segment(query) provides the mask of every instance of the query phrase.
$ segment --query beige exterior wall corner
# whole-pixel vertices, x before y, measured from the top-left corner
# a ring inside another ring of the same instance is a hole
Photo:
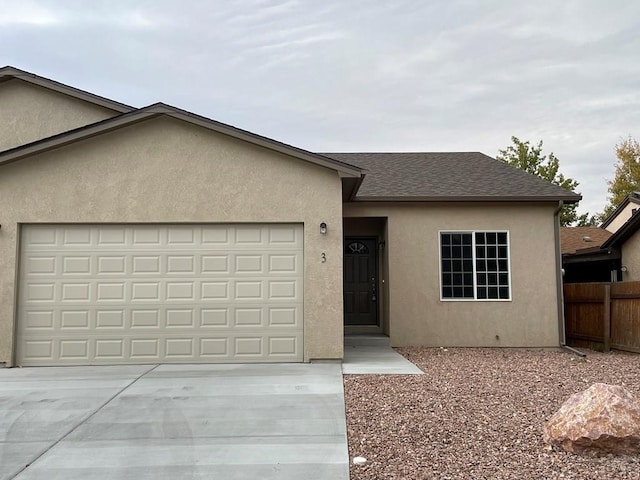
[[[344,217],[370,216],[387,218],[387,238],[390,340],[393,346],[417,345],[475,347],[479,346],[524,347],[557,347],[559,342],[554,233],[554,210],[557,204],[447,204],[351,203],[344,206]],[[512,301],[440,301],[439,232],[447,230],[505,230],[509,231]]]
[[[3,206],[0,234],[0,362],[12,362],[14,334],[17,241],[20,223],[300,223],[304,226],[304,361],[316,359],[341,359],[343,354],[342,291],[342,216],[341,183],[338,172],[277,153],[174,119],[161,118],[144,122],[0,167],[0,202]],[[325,221],[329,227],[327,235],[320,234],[318,225]]]

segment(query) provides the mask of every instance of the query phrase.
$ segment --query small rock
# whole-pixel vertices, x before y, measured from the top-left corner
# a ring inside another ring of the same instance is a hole
[[[354,457],[352,461],[354,465],[364,465],[367,463],[367,459],[366,458],[361,456],[356,456],[358,457]]]
[[[640,404],[627,389],[620,386],[596,383],[584,391],[571,396],[544,426],[544,442],[558,446],[571,453],[598,455],[610,453],[615,454],[631,454],[640,453]]]

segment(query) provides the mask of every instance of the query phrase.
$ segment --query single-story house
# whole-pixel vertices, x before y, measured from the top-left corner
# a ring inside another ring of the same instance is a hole
[[[640,281],[640,235],[638,231],[640,227],[640,192],[631,192],[603,222],[599,227],[566,227],[561,229],[561,249],[565,283],[611,282],[620,281]]]
[[[611,237],[612,233],[604,228],[596,227],[562,227],[560,240],[564,273],[564,283],[607,282],[616,280],[620,266],[620,256],[619,251],[611,249],[603,250],[600,246]]]
[[[620,257],[620,266],[617,279],[621,281],[640,281],[640,209],[638,207],[640,195],[637,191],[628,196],[603,224],[603,228],[610,229],[613,233],[601,246],[602,250],[618,252]]]
[[[623,200],[610,214],[603,222],[600,227],[612,233],[617,231],[636,213],[640,206],[640,192],[633,192],[626,196]]]
[[[161,103],[138,109],[12,67],[0,68],[0,361],[6,366],[194,362],[303,362],[342,358],[344,333],[386,333],[392,345],[552,347],[562,343],[562,289],[558,212],[563,203],[576,203],[581,197],[479,153],[313,153]]]

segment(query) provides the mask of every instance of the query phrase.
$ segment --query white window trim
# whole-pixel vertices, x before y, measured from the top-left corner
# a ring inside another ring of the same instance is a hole
[[[509,230],[493,230],[489,229],[467,230],[456,230],[449,229],[438,231],[438,262],[439,284],[439,296],[441,302],[509,302],[513,301],[511,258],[511,243]],[[506,233],[507,237],[507,254],[509,299],[481,299],[477,298],[477,282],[476,259],[476,246],[475,233]],[[464,233],[471,234],[472,238],[473,281],[473,288],[474,298],[444,298],[442,295],[443,290],[442,279],[442,246],[441,242],[443,233]]]

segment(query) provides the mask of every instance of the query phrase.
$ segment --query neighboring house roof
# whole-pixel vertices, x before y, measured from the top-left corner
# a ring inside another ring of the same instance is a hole
[[[640,208],[633,213],[633,214],[625,223],[602,244],[603,249],[622,246],[628,239],[640,229]]]
[[[563,227],[560,232],[561,254],[572,254],[585,249],[599,249],[602,244],[612,235],[611,232],[599,227]]]
[[[478,152],[458,152],[456,153],[324,153],[323,155],[360,167],[365,170],[366,176],[355,198],[356,201],[488,201],[492,202],[543,201],[563,201],[567,203],[574,203],[580,200],[581,196],[545,181],[537,177]]]
[[[605,228],[611,224],[614,220],[625,208],[630,203],[632,203],[640,205],[640,192],[633,192],[625,197],[625,198],[615,209],[603,222],[601,225],[602,228]]]
[[[147,107],[131,111],[127,113],[30,143],[13,148],[0,153],[0,166],[17,161],[30,156],[52,150],[144,121],[161,116],[166,116],[182,120],[219,133],[226,135],[321,166],[335,170],[343,177],[352,178],[360,178],[362,174],[361,169],[341,161],[316,154],[261,136],[164,104],[158,103]]]
[[[134,107],[99,96],[55,81],[47,78],[43,77],[9,66],[0,68],[0,83],[16,79],[68,95],[75,98],[79,99],[122,113],[134,110]]]

